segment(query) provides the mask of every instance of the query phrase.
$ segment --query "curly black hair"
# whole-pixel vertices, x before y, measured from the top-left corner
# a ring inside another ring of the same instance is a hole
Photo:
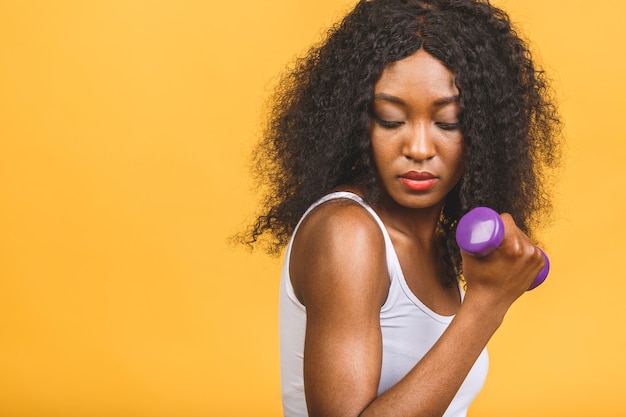
[[[329,30],[324,41],[314,46],[284,74],[270,102],[271,107],[264,135],[254,153],[256,179],[266,188],[261,213],[243,239],[253,246],[263,236],[270,237],[265,248],[270,253],[279,253],[287,242],[301,216],[312,203],[334,188],[349,185],[365,190],[367,200],[374,203],[380,195],[370,149],[369,125],[374,86],[386,65],[407,57],[421,48],[440,61],[453,72],[460,95],[460,122],[465,144],[465,173],[458,185],[448,194],[438,230],[450,278],[461,269],[461,260],[454,236],[455,223],[464,213],[479,205],[510,213],[520,228],[532,237],[532,230],[550,216],[552,207],[545,178],[548,170],[558,165],[560,144],[560,120],[545,73],[535,67],[527,44],[515,31],[507,14],[484,0],[361,0],[343,20]]]

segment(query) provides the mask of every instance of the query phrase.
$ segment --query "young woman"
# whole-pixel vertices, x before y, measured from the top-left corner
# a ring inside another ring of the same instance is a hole
[[[267,248],[277,254],[287,245],[280,291],[281,364],[285,416],[464,416],[486,377],[488,363],[485,347],[514,301],[524,293],[545,262],[530,238],[534,225],[551,209],[543,179],[557,161],[559,119],[542,72],[536,69],[527,47],[511,27],[507,15],[484,0],[363,0],[285,76],[272,102],[273,110],[263,139],[257,150],[257,173],[267,189],[264,209],[247,237],[250,244],[268,235]],[[477,259],[460,252],[454,238],[456,223],[463,214],[479,204],[500,211],[506,229],[502,245],[487,257]]]

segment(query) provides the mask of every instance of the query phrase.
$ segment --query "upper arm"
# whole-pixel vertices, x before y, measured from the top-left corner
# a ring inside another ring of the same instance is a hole
[[[376,397],[379,380],[382,357],[382,343],[379,317],[380,309],[386,298],[389,285],[385,254],[385,242],[379,227],[371,215],[361,207],[352,202],[345,201],[323,205],[310,214],[300,227],[293,244],[290,262],[290,273],[296,294],[307,308],[307,319],[304,358],[304,380],[306,397],[310,415],[358,415]]]

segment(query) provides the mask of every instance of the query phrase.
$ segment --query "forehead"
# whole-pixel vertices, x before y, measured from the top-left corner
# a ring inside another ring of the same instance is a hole
[[[403,91],[430,89],[440,90],[442,94],[459,94],[455,84],[455,74],[438,60],[426,52],[422,48],[413,54],[401,60],[392,63],[386,66],[375,86],[375,92],[397,93]]]

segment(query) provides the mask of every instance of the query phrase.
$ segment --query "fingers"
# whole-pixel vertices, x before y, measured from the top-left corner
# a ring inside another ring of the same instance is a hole
[[[502,213],[501,216],[504,226],[504,237],[499,249],[514,257],[528,257],[537,261],[543,264],[543,257],[540,250],[523,231],[518,228],[512,216],[508,213]]]
[[[510,214],[502,212],[501,216],[504,226],[504,235],[502,243],[498,249],[501,255],[505,257],[512,263],[516,263],[524,265],[528,272],[532,277],[531,282],[543,268],[545,264],[545,259],[540,248],[536,246],[524,232],[518,228],[514,220]]]

